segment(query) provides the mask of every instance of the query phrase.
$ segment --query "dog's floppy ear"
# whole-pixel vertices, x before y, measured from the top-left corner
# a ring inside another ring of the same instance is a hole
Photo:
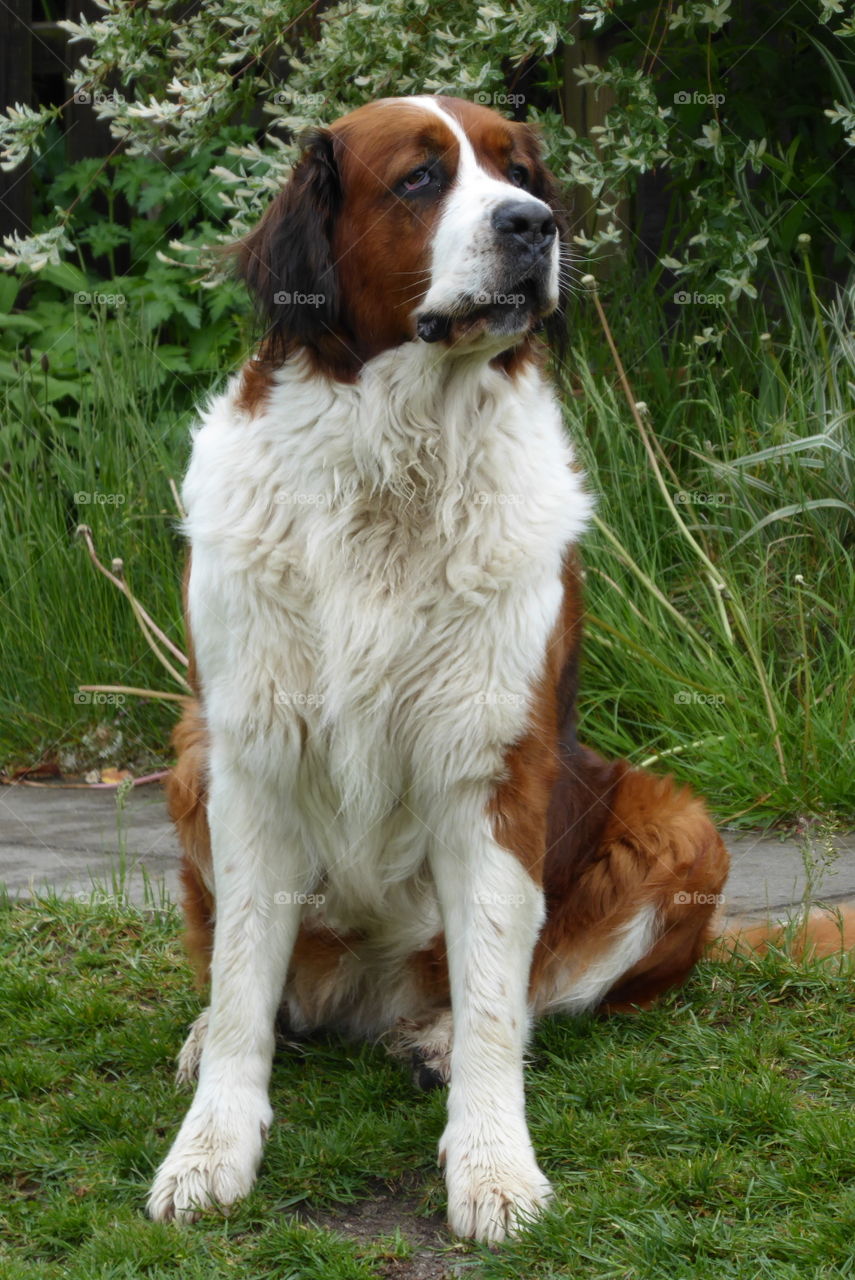
[[[336,330],[339,314],[339,297],[331,244],[335,220],[341,204],[341,185],[333,148],[333,136],[326,130],[317,130],[303,138],[303,151],[288,183],[266,211],[257,227],[236,246],[238,274],[253,296],[264,330],[259,356],[274,363],[282,363],[293,344],[315,348]]]

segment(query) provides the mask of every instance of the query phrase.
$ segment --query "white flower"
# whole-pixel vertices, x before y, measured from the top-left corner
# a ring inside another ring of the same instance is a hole
[[[3,243],[9,252],[0,255],[0,266],[9,269],[24,267],[33,272],[37,272],[49,264],[58,264],[61,260],[61,253],[73,251],[73,245],[67,236],[64,224],[60,223],[43,232],[25,237],[21,237],[16,233],[3,238]]]

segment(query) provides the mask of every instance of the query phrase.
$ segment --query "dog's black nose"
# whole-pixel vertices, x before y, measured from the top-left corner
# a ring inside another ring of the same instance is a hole
[[[517,199],[503,202],[492,213],[491,221],[494,229],[502,235],[510,237],[517,246],[536,250],[545,248],[553,239],[556,233],[556,221],[547,206],[538,201]]]

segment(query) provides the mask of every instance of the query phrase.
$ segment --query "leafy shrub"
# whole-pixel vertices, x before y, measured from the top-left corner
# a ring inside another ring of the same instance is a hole
[[[852,263],[855,180],[841,163],[855,135],[855,95],[852,88],[853,0],[802,0],[784,12],[770,0],[732,10],[730,0],[662,7],[633,0],[591,0],[580,8],[559,0],[526,0],[509,10],[448,0],[400,0],[332,5],[310,18],[301,0],[261,7],[246,0],[218,0],[189,10],[175,0],[147,6],[115,0],[97,20],[64,23],[76,41],[92,42],[74,72],[73,84],[123,144],[106,194],[126,194],[135,213],[131,227],[115,226],[109,200],[94,223],[82,228],[78,202],[23,241],[7,241],[7,261],[37,268],[75,246],[103,261],[131,239],[139,252],[158,243],[157,226],[148,238],[138,225],[152,211],[201,201],[183,220],[200,232],[218,228],[211,206],[227,206],[231,231],[255,219],[264,190],[278,187],[294,154],[294,134],[370,97],[423,91],[455,93],[526,114],[542,126],[553,167],[567,187],[585,193],[575,227],[579,250],[595,255],[612,246],[631,247],[641,228],[624,204],[643,174],[657,173],[667,184],[667,232],[662,242],[647,246],[663,267],[695,291],[750,298],[773,273],[774,255],[791,251],[800,232],[814,233],[815,268],[841,277]],[[0,146],[10,167],[38,149],[59,108],[14,108],[0,122]],[[584,130],[569,100],[580,85],[598,107],[601,122]],[[59,208],[85,175],[80,170],[52,191]],[[241,135],[233,125],[237,118],[254,124]]]

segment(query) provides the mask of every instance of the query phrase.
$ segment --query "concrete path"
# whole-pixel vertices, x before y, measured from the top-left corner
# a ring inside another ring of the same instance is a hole
[[[120,883],[135,902],[178,900],[178,846],[166,814],[162,787],[150,784],[130,792],[120,812],[115,792],[54,787],[0,786],[0,881],[14,898],[49,887],[65,895],[81,894],[87,901],[94,891],[111,894]],[[726,831],[722,833],[732,855],[732,871],[726,890],[728,915],[779,915],[803,899],[806,885],[805,844],[812,864],[812,899],[832,903],[855,899],[855,832],[836,836],[827,842],[813,837],[804,841]]]
[[[147,899],[147,884],[156,903],[165,896],[178,901],[178,844],[167,814],[162,786],[153,783],[130,792],[120,810],[115,792],[107,790],[17,786],[0,786],[0,882],[13,897],[51,888],[64,895],[82,894],[88,899],[95,888],[110,894],[120,881],[133,901],[140,903]]]

